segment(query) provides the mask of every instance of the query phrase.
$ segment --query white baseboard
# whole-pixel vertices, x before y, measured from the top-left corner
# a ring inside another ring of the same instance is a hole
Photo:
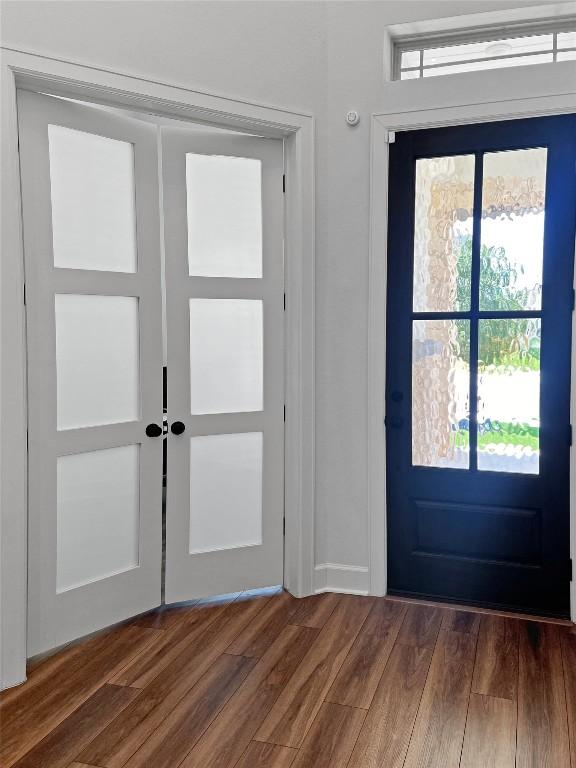
[[[334,592],[365,595],[369,594],[369,571],[367,567],[357,566],[353,566],[331,563],[325,563],[315,566],[314,573],[314,587],[315,593],[330,592]]]

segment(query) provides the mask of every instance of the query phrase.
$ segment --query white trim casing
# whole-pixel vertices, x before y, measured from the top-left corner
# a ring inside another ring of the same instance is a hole
[[[18,684],[25,676],[26,620],[27,580],[27,437],[26,392],[25,315],[23,300],[24,275],[15,80],[13,74],[6,66],[2,66],[1,77],[2,107],[0,111],[1,157],[1,248],[0,271],[0,688]]]
[[[544,5],[515,8],[506,8],[470,14],[464,14],[441,18],[435,18],[390,25],[385,28],[384,41],[384,80],[399,80],[399,52],[416,47],[429,47],[470,42],[490,38],[495,39],[507,36],[537,34],[547,31],[561,31],[563,26],[572,24],[576,11],[576,2],[570,0],[569,2],[549,3]]]
[[[314,570],[314,581],[315,593],[332,592],[350,594],[366,595],[370,593],[369,572],[368,567],[354,566],[332,563],[325,563],[316,566]]]
[[[391,104],[390,109],[372,115],[371,134],[371,191],[368,325],[368,509],[370,537],[370,593],[377,595],[386,594],[386,503],[384,402],[385,384],[387,224],[385,212],[388,200],[388,137],[396,131],[409,130],[576,112],[576,61],[519,68],[465,73],[427,80],[409,80],[386,83],[382,103]],[[571,450],[571,557],[576,561],[576,453],[574,446]],[[576,320],[572,337],[571,418],[576,419]],[[571,618],[576,621],[576,580],[571,585]],[[554,80],[550,79],[550,69],[554,66]]]
[[[284,586],[297,597],[313,593],[314,587],[314,312],[315,238],[314,215],[314,120],[311,115],[200,92],[178,85],[172,85],[69,61],[3,48],[1,61],[2,207],[2,258],[0,266],[0,484],[0,688],[16,685],[26,678],[26,645],[27,511],[25,331],[23,255],[21,223],[16,96],[16,87],[87,101],[284,140],[287,184],[285,204],[286,368],[285,495],[286,534]]]

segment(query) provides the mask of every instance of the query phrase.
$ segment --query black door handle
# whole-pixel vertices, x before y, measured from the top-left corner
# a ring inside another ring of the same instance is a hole
[[[181,435],[185,430],[185,424],[180,421],[176,421],[172,423],[171,428],[171,432],[175,435]]]
[[[160,437],[163,433],[162,427],[155,423],[151,423],[146,426],[145,432],[148,437]]]

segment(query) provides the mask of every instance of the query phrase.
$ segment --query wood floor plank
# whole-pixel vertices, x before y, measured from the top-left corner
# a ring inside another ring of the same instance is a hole
[[[442,630],[439,634],[406,757],[405,768],[458,768],[463,741],[476,647],[476,636],[473,635]]]
[[[472,688],[474,693],[513,700],[517,699],[519,624],[518,620],[487,614],[482,615],[476,657]]]
[[[135,626],[167,630],[170,630],[180,626],[188,620],[192,616],[194,607],[198,601],[192,601],[191,603],[183,605],[171,606],[163,606],[147,613],[141,615],[132,620],[131,625]]]
[[[501,699],[472,693],[470,697],[460,768],[515,768],[516,734],[516,703],[507,699]]]
[[[397,642],[403,645],[411,645],[422,647],[434,648],[442,622],[444,615],[444,610],[436,607],[414,604],[407,604],[406,614],[398,635]]]
[[[240,656],[222,655],[214,663],[189,693],[183,698],[126,764],[126,768],[172,768],[179,765],[220,710],[241,684],[257,661]]]
[[[570,765],[568,726],[562,661],[561,638],[562,627],[555,625],[522,620],[520,627],[517,748],[516,768],[557,768]]]
[[[105,685],[99,689],[76,710],[54,729],[31,750],[15,763],[15,768],[66,768],[82,749],[128,705],[138,693],[136,690],[112,685]]]
[[[179,629],[187,624],[194,624],[202,617],[198,614],[211,611],[219,606],[230,603],[237,599],[244,593],[240,591],[210,597],[202,598],[173,605],[166,605],[133,619],[132,625],[169,630]]]
[[[481,614],[472,612],[455,609],[446,609],[442,625],[442,629],[449,631],[453,631],[470,634],[479,634]]]
[[[518,617],[483,614],[471,610],[359,596],[322,594],[301,601],[276,588],[263,594],[242,593],[156,612],[71,645],[31,666],[26,684],[0,694],[0,766],[11,768],[576,768],[576,627]]]
[[[338,604],[341,597],[339,594],[331,593],[324,593],[298,599],[287,623],[314,628],[322,628],[330,617]]]
[[[247,602],[235,601],[227,606],[225,610],[207,629],[178,655],[107,728],[77,757],[80,761],[97,765],[103,768],[120,768],[146,740],[178,703],[193,687],[233,640],[264,606],[267,598]]]
[[[567,709],[571,754],[572,768],[576,768],[576,627],[562,631],[563,668],[565,683]]]
[[[346,768],[366,715],[366,711],[351,707],[347,707],[332,703],[323,703],[303,743],[293,764],[293,768]]]
[[[368,709],[374,695],[399,631],[407,606],[397,602],[382,600],[375,603],[362,627],[326,697],[327,701],[353,707]]]
[[[412,731],[428,672],[432,656],[430,649],[413,646],[403,646],[396,644],[392,651],[360,733],[349,764],[349,768],[402,768],[406,755]]]
[[[68,768],[98,768],[98,766],[91,766],[85,763],[75,762],[74,762],[70,764]]]
[[[239,599],[241,592],[223,596],[220,600],[203,602],[193,608],[186,617],[178,624],[174,624],[172,630],[159,632],[159,638],[115,675],[109,682],[121,685],[126,685],[142,689],[161,673],[184,650],[205,632],[210,625],[224,614],[228,605]]]
[[[230,768],[240,758],[282,691],[296,670],[317,636],[320,630],[304,627],[287,625],[273,644],[251,672],[245,682],[225,706],[188,755],[180,768]]]
[[[239,762],[233,768],[290,768],[297,754],[298,750],[291,748],[259,742],[252,742],[247,749]]]
[[[227,653],[259,658],[263,655],[274,642],[287,624],[290,617],[299,601],[287,592],[283,592],[265,606],[258,616],[246,628],[226,650]]]
[[[275,743],[284,746],[299,747],[315,717],[350,648],[374,602],[372,598],[342,595],[335,610],[321,631],[312,647],[276,702],[268,716],[256,734],[255,740]]]
[[[0,765],[7,768],[47,735],[98,689],[106,680],[150,643],[152,638],[157,636],[157,630],[121,626],[71,648],[69,658],[65,652],[51,674],[45,675],[41,670],[21,687],[17,696],[10,696],[0,703],[0,717],[2,725],[2,739],[0,745]]]

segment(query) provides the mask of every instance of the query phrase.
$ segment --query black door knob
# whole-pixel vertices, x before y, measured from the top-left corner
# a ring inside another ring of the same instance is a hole
[[[181,435],[185,430],[185,424],[180,421],[176,421],[172,423],[171,428],[171,432],[175,435]]]
[[[163,433],[162,427],[155,423],[151,423],[146,426],[145,432],[148,437],[160,437]]]

